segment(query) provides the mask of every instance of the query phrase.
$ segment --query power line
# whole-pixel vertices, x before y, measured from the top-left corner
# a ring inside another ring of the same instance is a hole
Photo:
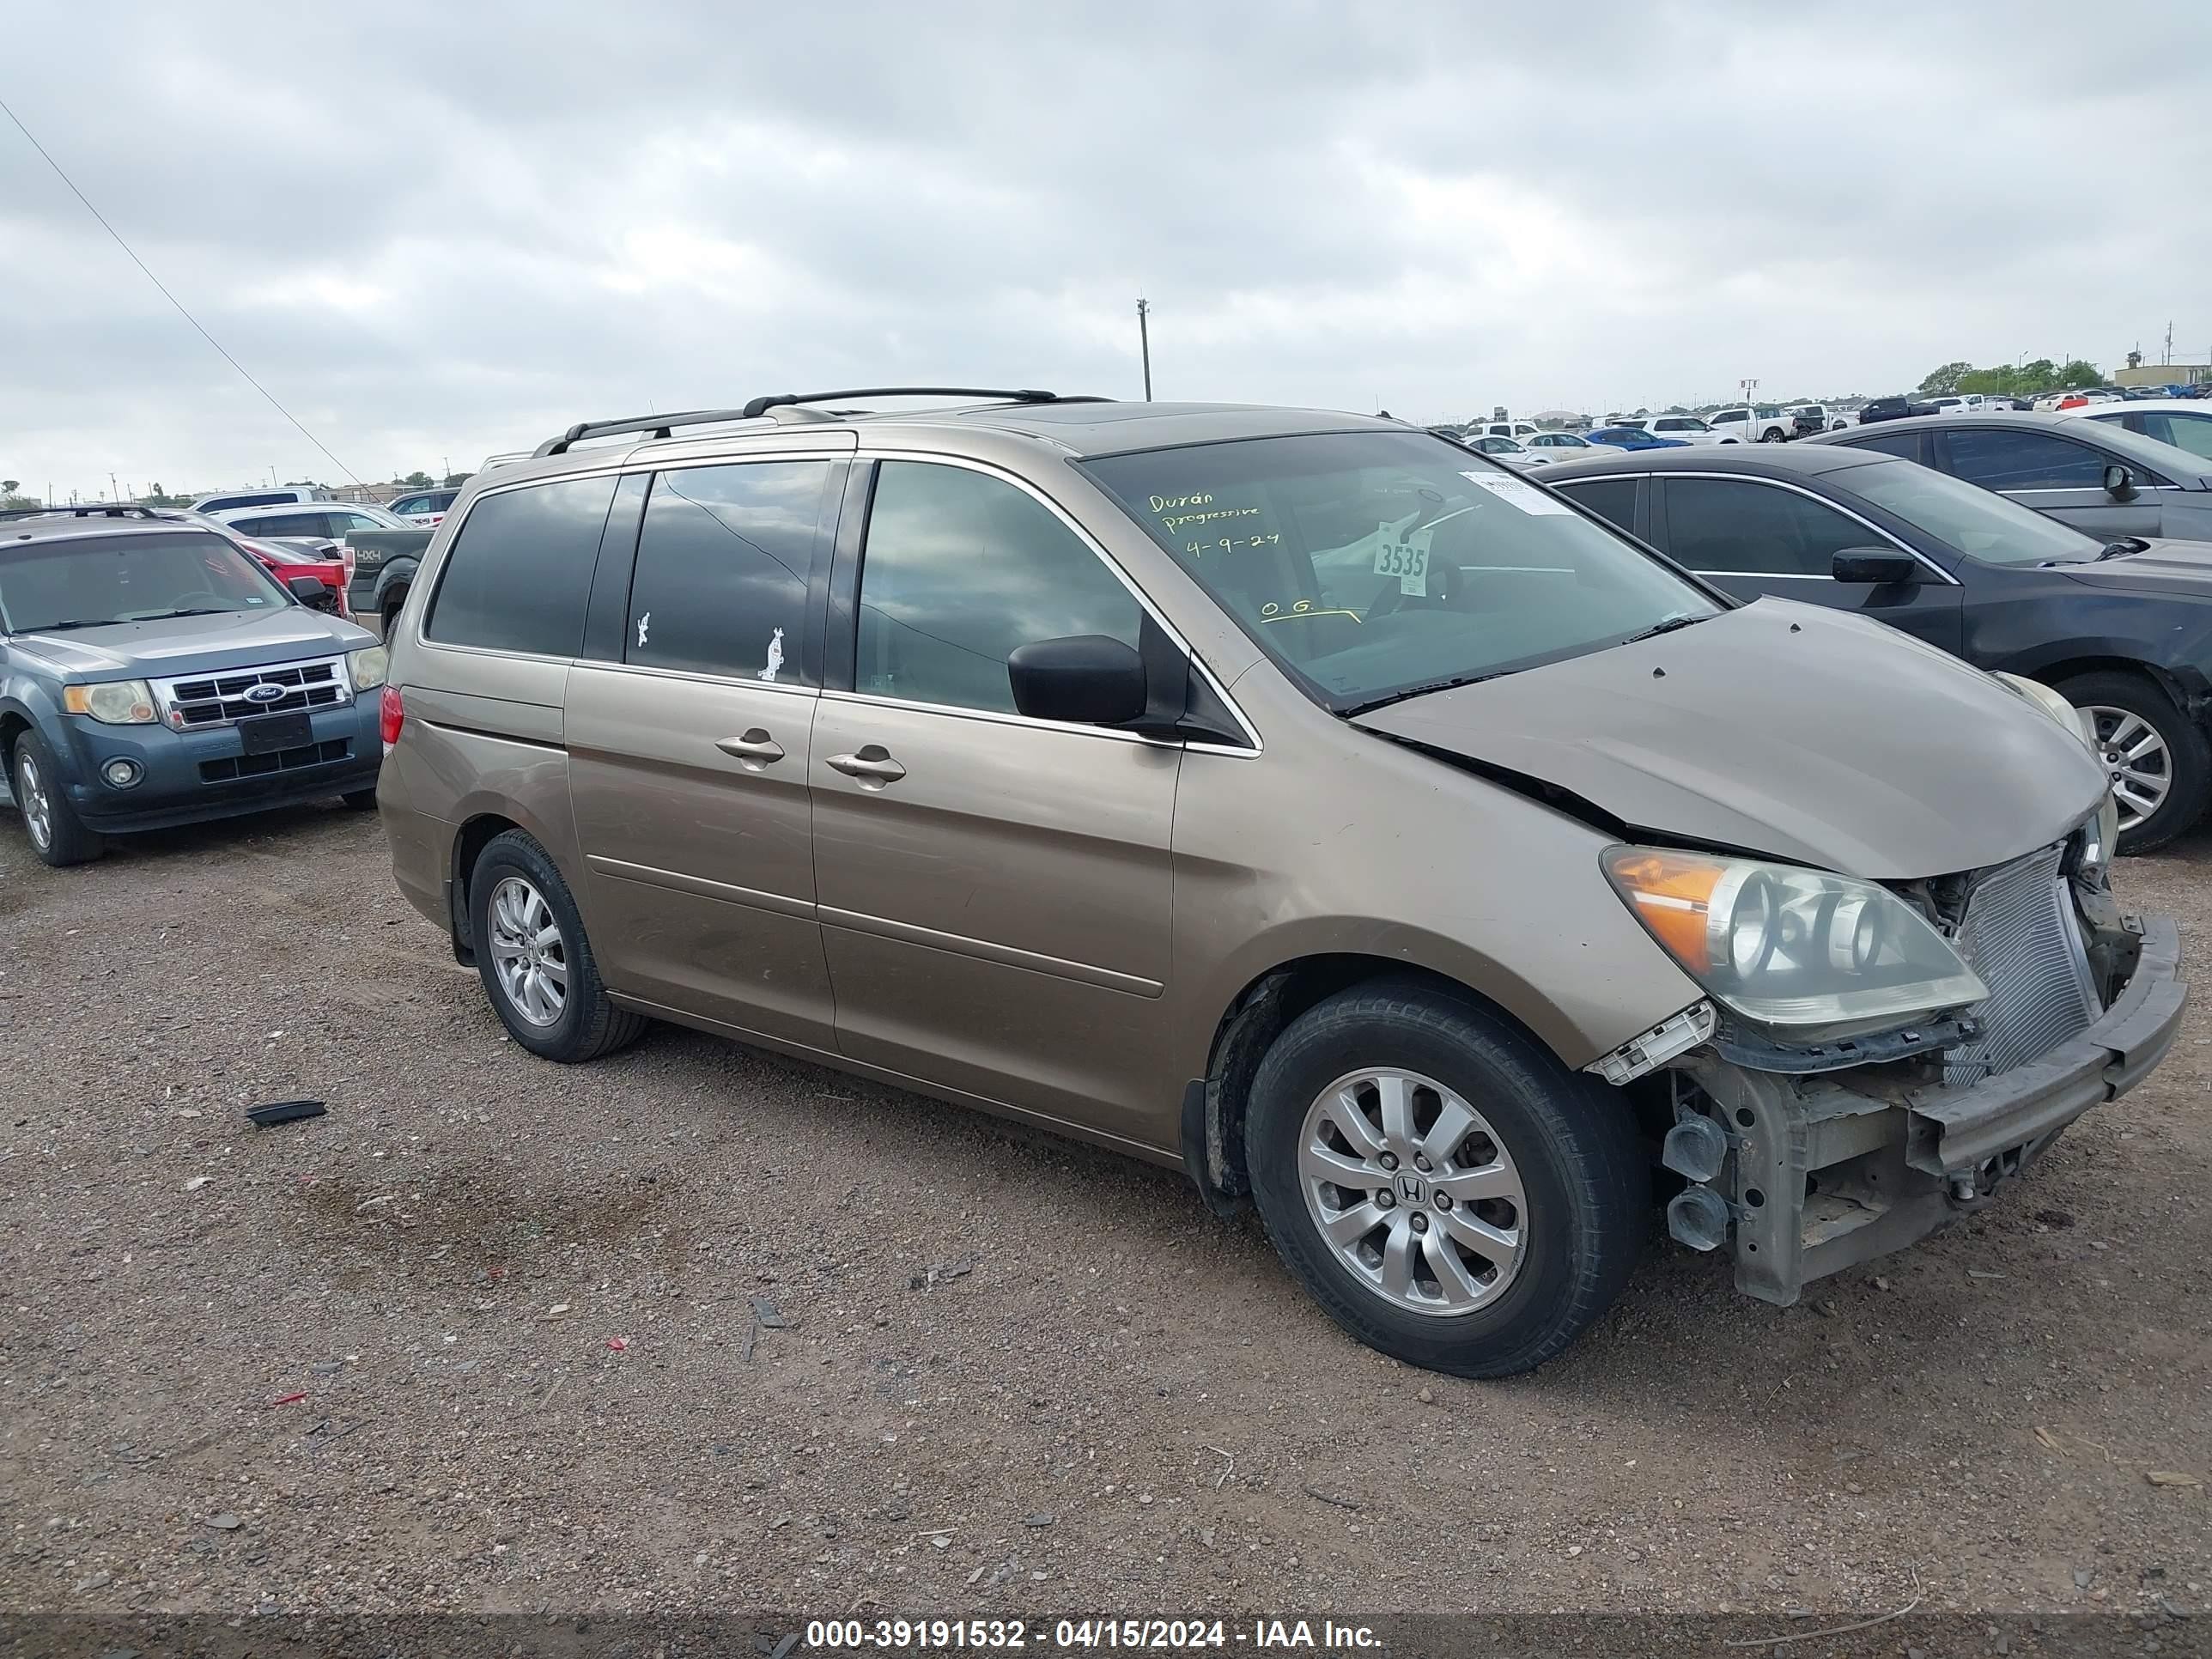
[[[5,112],[60,179],[181,316],[276,410],[357,486],[368,486],[241,365],[198,321],[166,287],[67,174],[3,99],[0,100],[0,112]]]

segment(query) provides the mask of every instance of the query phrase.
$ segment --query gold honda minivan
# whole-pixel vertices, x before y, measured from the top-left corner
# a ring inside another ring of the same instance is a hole
[[[960,406],[856,412],[906,392],[840,392],[570,428],[522,462],[477,476],[441,525],[391,640],[380,797],[399,885],[451,938],[515,1041],[550,1061],[590,1060],[665,1019],[1045,1126],[1184,1170],[1218,1211],[1250,1200],[1297,1278],[1358,1339],[1414,1364],[1474,1376],[1522,1371],[1564,1349],[1621,1290],[1661,1203],[1675,1240],[1733,1254],[1737,1285],[1771,1303],[1990,1202],[2077,1116],[2139,1081],[2171,1046],[2184,1004],[2174,927],[2121,914],[2106,880],[2115,833],[2103,774],[2056,694],[1980,672],[1869,619],[1772,599],[1740,605],[1544,486],[1426,431],[1325,412],[936,390]]]

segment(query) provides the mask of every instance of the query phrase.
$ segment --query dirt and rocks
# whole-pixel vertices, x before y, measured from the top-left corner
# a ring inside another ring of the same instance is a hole
[[[772,1606],[833,1613],[1413,1609],[1798,1612],[1844,1620],[1895,1608],[2113,1612],[2204,1632],[2212,1606],[2212,1018],[2199,1006],[2168,1064],[2135,1096],[2081,1124],[2004,1202],[1915,1250],[1829,1281],[1788,1311],[1739,1297],[1723,1264],[1656,1241],[1620,1304],[1567,1356],[1527,1379],[1480,1385],[1418,1373],[1352,1345],[1294,1288],[1254,1220],[1212,1220],[1177,1176],[879,1087],[669,1028],[600,1065],[555,1069],[506,1042],[476,983],[391,886],[379,824],[332,806],[145,838],[82,870],[48,871],[0,812],[0,1597],[7,1608],[670,1610]],[[2192,963],[2212,936],[2212,835],[2121,868],[2129,903],[2179,913]],[[256,1130],[246,1106],[305,1096],[329,1102],[327,1116]]]

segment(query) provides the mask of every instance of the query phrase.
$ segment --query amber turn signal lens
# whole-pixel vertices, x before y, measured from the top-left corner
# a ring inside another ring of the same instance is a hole
[[[1721,864],[1693,855],[1636,848],[1619,848],[1606,854],[1607,872],[1613,883],[1629,897],[1640,920],[1683,967],[1701,974],[1712,964],[1709,911],[1713,893],[1725,872]]]

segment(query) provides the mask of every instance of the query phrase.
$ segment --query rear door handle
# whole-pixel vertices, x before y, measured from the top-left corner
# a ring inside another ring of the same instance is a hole
[[[786,751],[764,728],[757,727],[747,730],[742,736],[717,740],[715,748],[737,759],[749,769],[757,771],[784,757]]]
[[[904,776],[907,769],[878,744],[867,744],[857,752],[836,755],[828,757],[827,763],[832,768],[859,781],[864,788],[879,788]]]

